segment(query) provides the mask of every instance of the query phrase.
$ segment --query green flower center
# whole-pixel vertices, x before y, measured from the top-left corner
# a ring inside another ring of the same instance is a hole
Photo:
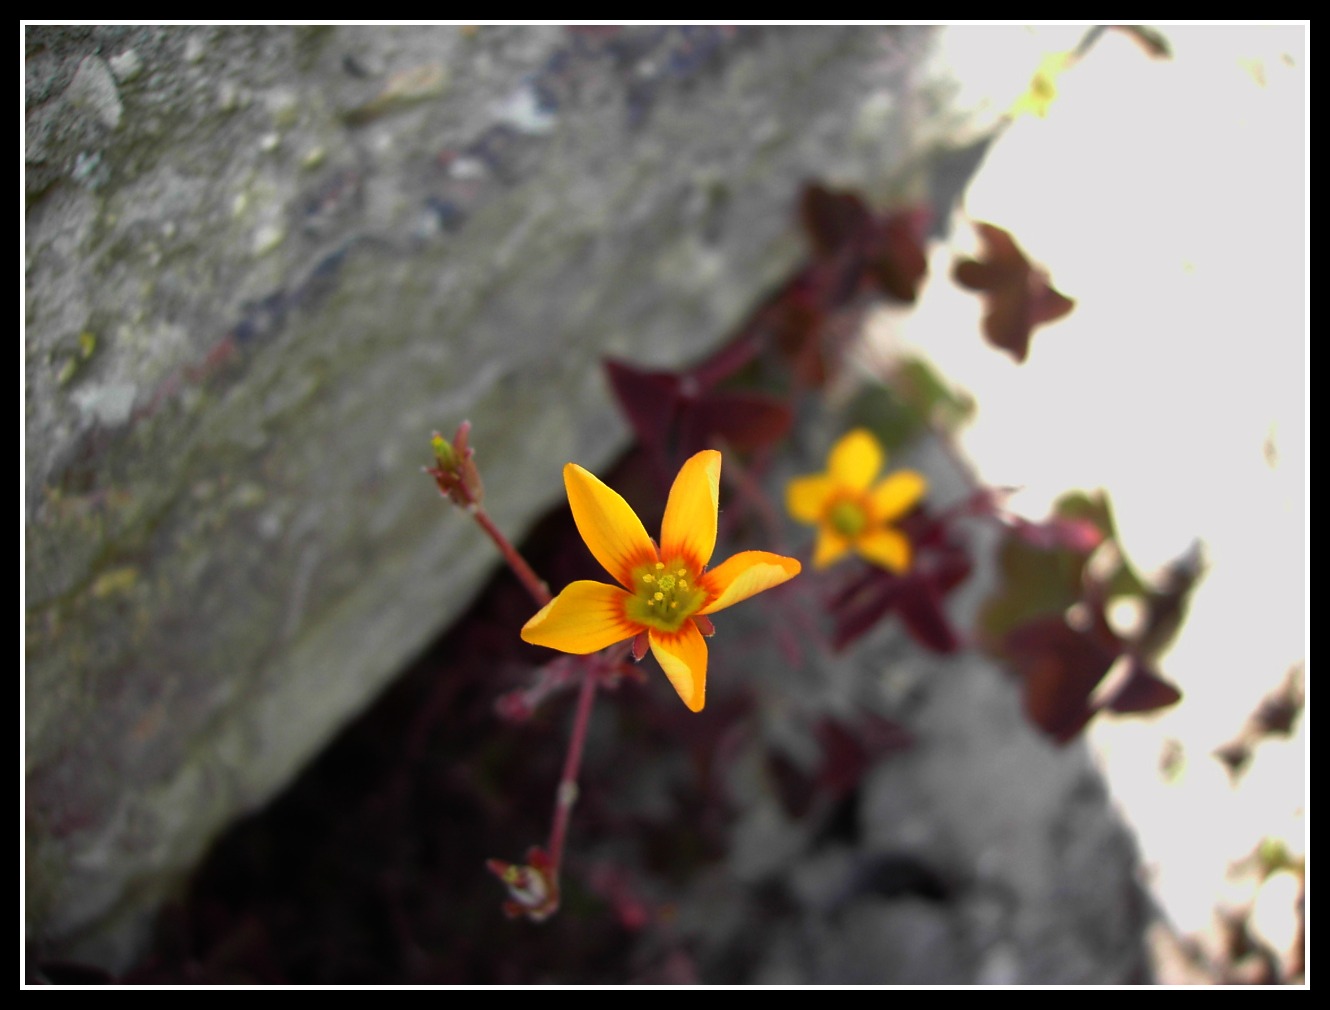
[[[830,524],[835,531],[848,539],[853,539],[860,535],[867,524],[867,516],[863,507],[858,503],[844,499],[835,503],[826,515]]]
[[[625,607],[627,618],[641,625],[670,633],[675,632],[706,603],[707,593],[697,585],[698,575],[688,563],[680,559],[673,559],[668,562],[656,562],[638,566],[632,573],[634,594]]]

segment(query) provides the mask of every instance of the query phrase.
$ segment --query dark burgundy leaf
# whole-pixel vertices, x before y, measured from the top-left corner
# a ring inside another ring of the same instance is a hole
[[[667,372],[645,371],[615,360],[607,359],[604,364],[614,394],[622,412],[643,445],[653,450],[664,448],[664,440],[672,429],[677,409],[679,381],[676,375]]]
[[[917,590],[902,597],[899,604],[902,619],[914,640],[936,652],[946,654],[957,651],[962,643],[945,612],[944,598],[970,575],[972,566],[968,555],[960,549],[952,548],[926,560],[929,569],[919,574]]]
[[[1223,745],[1214,752],[1214,756],[1224,764],[1229,774],[1235,777],[1244,771],[1252,756],[1250,748],[1241,740]]]
[[[809,184],[804,188],[800,201],[800,217],[816,253],[821,256],[831,256],[859,242],[869,229],[872,217],[866,205],[854,193],[830,190],[817,184]]]
[[[1181,698],[1181,692],[1138,659],[1134,658],[1130,660],[1128,676],[1120,688],[1101,706],[1117,713],[1138,713],[1152,711],[1176,704]]]
[[[698,381],[694,374],[642,370],[620,361],[605,360],[605,367],[614,395],[640,442],[666,471],[698,451],[723,445],[746,452],[769,445],[784,437],[793,422],[790,407],[776,397],[758,391],[714,389]]]
[[[931,584],[922,579],[917,592],[903,595],[899,600],[898,607],[902,620],[915,641],[938,653],[947,654],[955,652],[960,646],[960,640],[951,625],[941,605],[941,601]]]
[[[789,284],[764,315],[776,348],[790,363],[791,369],[800,382],[818,388],[826,382],[829,372],[822,345],[828,311],[824,306],[831,303],[820,289],[822,280],[811,267]]]
[[[839,651],[864,634],[893,611],[898,612],[909,634],[920,644],[936,652],[949,653],[959,649],[961,642],[946,614],[945,598],[970,575],[972,564],[966,549],[949,538],[946,523],[928,515],[925,509],[919,509],[901,522],[900,527],[912,541],[915,551],[914,565],[906,575],[900,575],[871,566],[841,589],[830,601],[828,609],[834,615],[833,648]]]
[[[1279,687],[1262,699],[1252,718],[1253,725],[1258,735],[1271,735],[1288,736],[1292,734],[1294,722],[1305,707],[1305,695],[1303,687],[1301,668],[1296,666],[1289,670]]]
[[[868,265],[869,274],[886,293],[901,301],[912,304],[917,298],[919,285],[927,274],[927,262],[925,250],[925,238],[931,215],[927,208],[917,208],[888,215],[878,228],[874,237]]]
[[[682,411],[687,427],[681,454],[686,456],[711,446],[717,437],[732,448],[748,451],[772,444],[785,436],[792,425],[792,413],[788,405],[775,397],[758,392],[738,391],[723,391],[685,403]]]
[[[879,569],[869,569],[864,581],[849,587],[834,599],[829,608],[836,618],[832,639],[833,650],[840,651],[867,632],[896,607],[900,596],[905,590],[903,578]]]
[[[1162,575],[1160,589],[1148,593],[1145,626],[1135,644],[1137,651],[1144,656],[1153,658],[1171,642],[1186,615],[1192,591],[1203,573],[1203,563],[1199,544],[1194,543],[1187,551],[1167,565]]]
[[[1089,702],[1090,696],[1118,656],[1119,652],[1097,641],[1090,635],[1072,628],[1059,615],[1034,620],[1012,631],[1005,640],[1006,650],[1022,679],[1024,706],[1030,721],[1060,743],[1067,743],[1086,725],[1095,712]]]
[[[1007,232],[991,224],[977,222],[975,226],[984,247],[982,260],[962,260],[954,266],[953,277],[963,287],[983,293],[987,297],[983,331],[991,344],[1008,352],[1020,363],[1027,358],[1032,329],[1067,315],[1075,303],[1051,287],[1046,274],[1034,267]]]

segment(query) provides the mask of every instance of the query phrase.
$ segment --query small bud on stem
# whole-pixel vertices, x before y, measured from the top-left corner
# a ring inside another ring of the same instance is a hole
[[[459,425],[451,445],[438,431],[433,434],[431,442],[437,465],[433,468],[426,468],[426,472],[434,477],[441,493],[463,508],[478,507],[483,499],[483,485],[473,458],[474,452],[468,445],[470,421],[464,421]]]
[[[437,466],[425,468],[425,472],[434,478],[440,493],[471,514],[476,521],[497,546],[508,564],[540,606],[547,604],[551,598],[548,588],[495,525],[482,507],[483,485],[469,445],[470,422],[464,420],[458,427],[451,445],[438,431],[433,434],[431,444]]]

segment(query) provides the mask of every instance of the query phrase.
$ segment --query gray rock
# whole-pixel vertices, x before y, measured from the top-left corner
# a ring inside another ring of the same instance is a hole
[[[40,954],[121,966],[140,944],[146,919],[228,821],[262,804],[469,599],[496,559],[491,547],[420,477],[431,431],[470,417],[495,519],[515,536],[558,496],[561,462],[601,463],[625,441],[598,367],[605,354],[674,366],[710,348],[802,254],[791,206],[805,178],[856,185],[879,197],[920,184],[934,146],[973,133],[974,121],[952,113],[946,78],[928,69],[930,30],[881,28],[761,29],[347,28],[28,27],[25,35],[26,903],[28,939]]]

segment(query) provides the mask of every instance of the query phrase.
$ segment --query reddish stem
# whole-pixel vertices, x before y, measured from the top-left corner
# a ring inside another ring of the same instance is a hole
[[[552,874],[555,880],[559,879],[565,839],[572,808],[576,802],[578,789],[577,781],[598,679],[596,660],[591,659],[584,663],[582,684],[579,693],[574,724],[556,796],[554,812],[547,850],[552,864]]]
[[[627,649],[622,647],[597,656],[583,657],[581,683],[572,732],[557,791],[547,851],[550,862],[549,873],[557,893],[563,853],[571,811],[577,800],[579,773],[598,681],[603,669],[614,666],[624,658]],[[439,477],[441,491],[468,511],[497,547],[509,566],[538,604],[543,607],[553,599],[549,589],[489,517],[464,479],[447,487]]]
[[[496,545],[507,563],[539,605],[543,607],[551,601],[552,597],[546,584],[541,580],[493,522],[480,504],[471,503],[470,510],[476,521]]]
[[[580,688],[573,728],[557,792],[548,846],[554,880],[558,882],[567,828],[572,808],[577,800],[578,787],[577,783],[589,722],[599,678],[623,662],[631,648],[631,642],[613,646],[595,655],[582,657],[583,682]]]

